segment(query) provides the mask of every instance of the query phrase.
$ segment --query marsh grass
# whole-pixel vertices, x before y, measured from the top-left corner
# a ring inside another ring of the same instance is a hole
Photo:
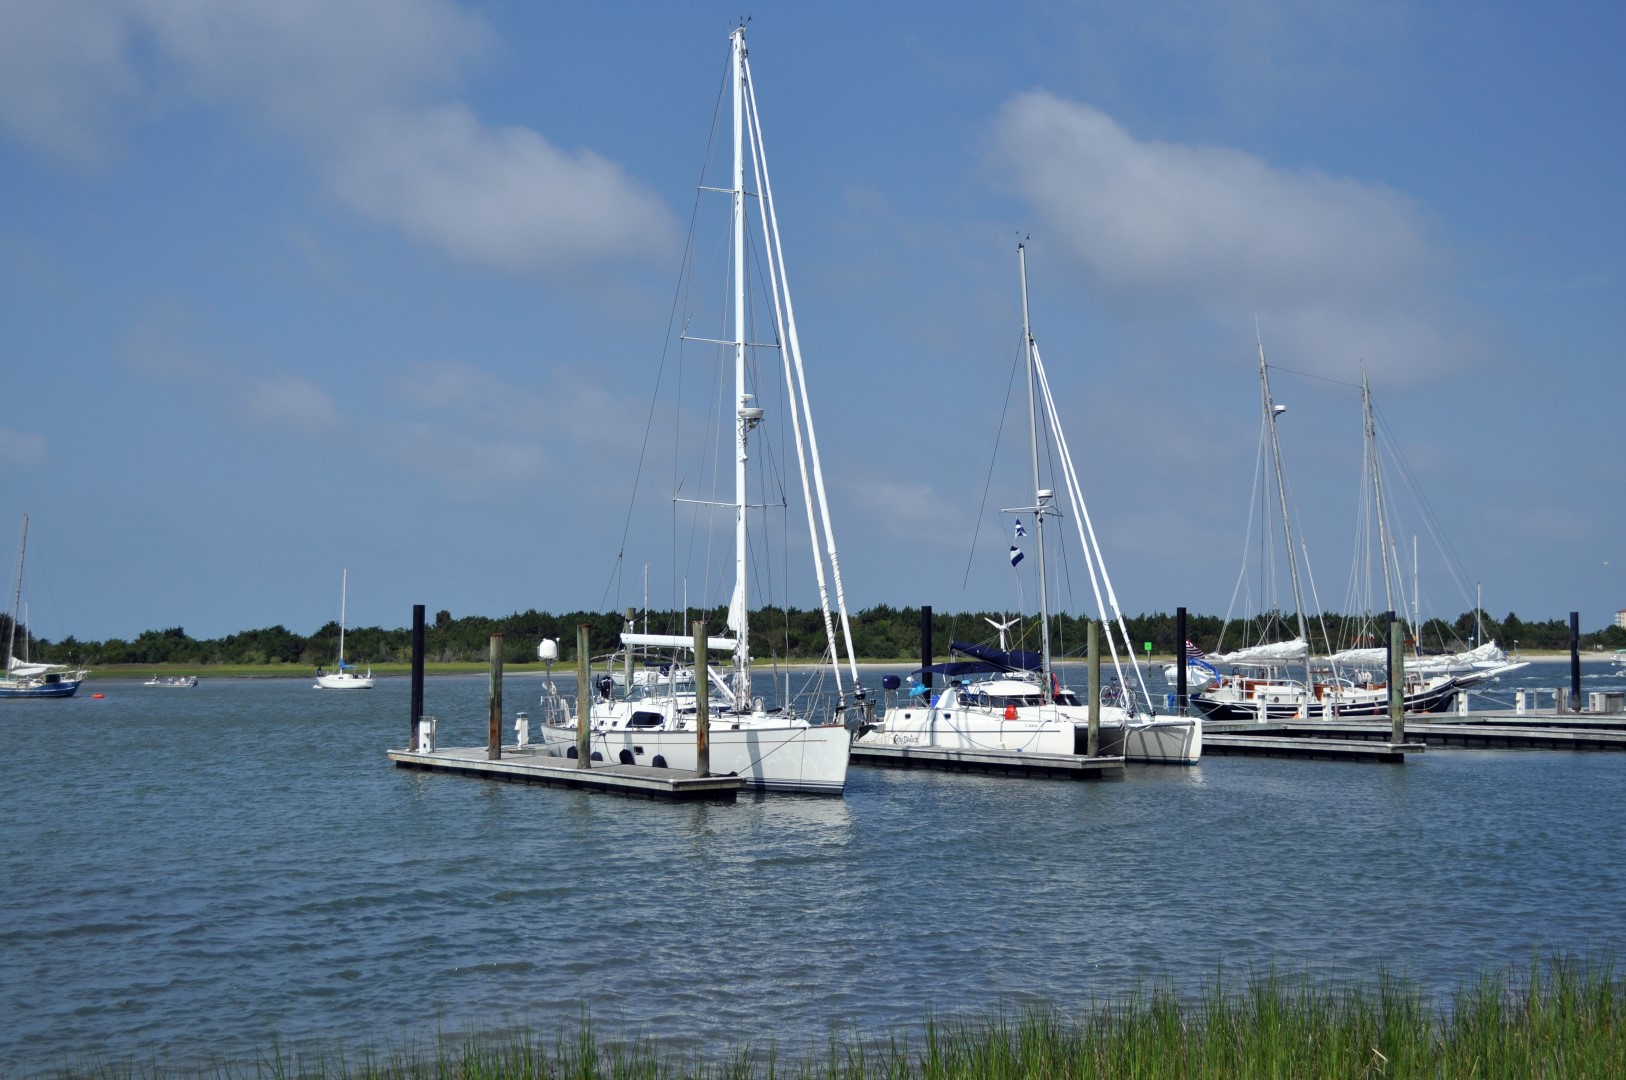
[[[1597,1078],[1626,1076],[1626,992],[1612,963],[1558,959],[1532,962],[1526,972],[1489,974],[1439,1000],[1403,980],[1381,974],[1374,983],[1345,985],[1315,978],[1254,974],[1231,986],[1222,977],[1193,1001],[1162,989],[1143,990],[1091,1008],[1076,1020],[1051,1007],[945,1021],[932,1016],[911,1033],[837,1038],[795,1060],[783,1060],[775,1048],[740,1047],[712,1056],[664,1051],[650,1038],[605,1039],[585,1016],[574,1030],[547,1040],[524,1028],[504,1034],[437,1039],[432,1048],[346,1056],[341,1050],[300,1056],[275,1048],[249,1063],[173,1069],[155,1065],[96,1064],[63,1072],[76,1080],[681,1080],[996,1080],[1109,1077],[1116,1078]]]

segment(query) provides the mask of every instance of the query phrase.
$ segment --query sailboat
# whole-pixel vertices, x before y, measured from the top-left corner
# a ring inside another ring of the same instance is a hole
[[[1273,488],[1282,524],[1282,538],[1295,606],[1296,636],[1283,640],[1269,640],[1271,628],[1281,621],[1279,607],[1271,597],[1272,611],[1258,641],[1228,652],[1218,652],[1188,663],[1193,704],[1215,721],[1258,721],[1383,715],[1389,711],[1385,648],[1350,650],[1313,657],[1299,564],[1300,541],[1295,541],[1277,423],[1288,407],[1276,403],[1271,392],[1268,365],[1261,340],[1258,346],[1262,412],[1259,470],[1263,472],[1267,445],[1275,483],[1256,485],[1267,497]],[[1447,709],[1459,686],[1451,674],[1405,672],[1401,698],[1406,712],[1433,712]],[[1376,511],[1380,526],[1379,547],[1388,544],[1380,481],[1375,484]],[[1214,677],[1221,667],[1231,669]],[[1329,641],[1323,624],[1322,640]]]
[[[1061,684],[1052,659],[1045,537],[1046,518],[1062,516],[1052,488],[1042,486],[1038,448],[1041,426],[1046,424],[1058,458],[1098,610],[1115,616],[1103,626],[1116,678],[1117,700],[1099,705],[1098,753],[1134,761],[1194,764],[1201,758],[1202,718],[1157,714],[1136,657],[1127,648],[1129,638],[1083,496],[1029,318],[1025,245],[1017,245],[1022,302],[1025,381],[1027,385],[1032,504],[1002,511],[1034,517],[1040,624],[1040,652],[1010,649],[1004,633],[1011,623],[993,623],[1000,634],[999,647],[955,641],[950,650],[968,658],[921,670],[922,678],[939,675],[951,681],[946,690],[890,702],[878,725],[860,734],[859,744],[969,750],[1004,750],[1067,755],[1086,753],[1089,705]],[[1129,674],[1119,653],[1120,642],[1126,647]],[[1022,553],[1012,546],[1012,565],[1021,561]],[[1042,425],[1037,405],[1043,400]]]
[[[0,698],[64,698],[73,696],[88,673],[84,668],[31,662],[16,656],[18,616],[21,605],[22,586],[29,518],[25,513],[22,521],[14,590],[14,599],[7,635],[5,672],[0,675]]]
[[[373,689],[374,679],[369,665],[365,674],[358,674],[345,660],[345,646],[347,590],[347,567],[342,573],[340,634],[336,671],[326,672],[319,668],[314,689]]]
[[[733,514],[734,578],[725,634],[707,637],[708,663],[703,671],[694,659],[692,635],[637,632],[630,621],[621,638],[623,649],[664,652],[680,677],[640,681],[632,677],[629,652],[620,686],[609,671],[590,677],[574,710],[548,685],[542,698],[541,747],[546,754],[576,757],[577,715],[589,714],[591,757],[611,762],[690,770],[696,768],[697,681],[704,678],[709,695],[709,759],[712,773],[739,775],[751,789],[839,795],[845,787],[851,734],[869,713],[869,702],[859,681],[801,352],[789,290],[743,25],[731,33],[727,81],[733,115],[732,178],[728,187],[701,188],[730,198],[732,328],[715,339],[684,337],[719,351],[719,372],[733,366],[733,385],[723,424],[734,459],[733,503],[675,499]],[[751,547],[748,522],[747,467],[751,457],[771,452],[757,430],[766,417],[753,392],[757,355],[776,351],[782,364],[790,429],[795,444],[826,639],[819,686],[770,706],[752,684],[749,594]],[[776,341],[762,346],[748,333],[747,296],[771,296],[771,324]],[[755,258],[747,259],[749,202],[758,207]],[[762,265],[768,278],[747,285],[747,269]],[[841,633],[839,639],[828,593],[833,584]],[[711,656],[730,656],[727,667],[709,664]],[[839,647],[845,644],[845,675]]]

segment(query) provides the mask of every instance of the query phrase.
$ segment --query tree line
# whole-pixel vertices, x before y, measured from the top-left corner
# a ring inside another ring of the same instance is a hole
[[[337,659],[340,627],[332,620],[310,635],[300,635],[280,625],[209,639],[192,638],[181,626],[145,631],[133,640],[80,641],[71,636],[58,641],[30,639],[28,654],[34,661],[93,665],[234,664],[332,665]],[[502,633],[505,664],[534,661],[542,638],[558,641],[560,664],[575,662],[577,626],[587,625],[593,655],[612,653],[626,624],[623,614],[581,611],[553,614],[531,610],[498,618],[473,615],[456,618],[442,609],[425,628],[426,658],[432,662],[476,662],[488,659],[490,634]],[[1508,650],[1568,650],[1570,635],[1567,618],[1526,622],[1511,612],[1503,620],[1469,610],[1450,622],[1435,617],[1415,629],[1416,645],[1425,652],[1459,651],[1480,643],[1476,629]],[[751,654],[756,660],[811,661],[823,655],[826,637],[821,611],[769,608],[751,614]],[[913,660],[921,655],[921,608],[880,606],[860,611],[850,619],[854,654],[867,660]],[[411,662],[411,633],[409,628],[351,627],[345,635],[346,659],[352,663]],[[935,656],[946,658],[951,640],[998,644],[998,633],[989,622],[1007,622],[1004,612],[933,613],[932,634]],[[1176,616],[1161,612],[1124,619],[1128,642],[1116,625],[1107,628],[1119,648],[1167,655],[1177,652]],[[1324,646],[1322,626],[1334,648],[1381,644],[1384,632],[1370,617],[1328,613],[1311,617],[1311,639],[1318,650]],[[704,620],[711,634],[725,633],[726,609],[705,611],[637,613],[636,630],[687,635],[694,619]],[[1085,656],[1087,619],[1059,614],[1051,618],[1052,651],[1060,658]],[[1188,615],[1187,638],[1205,652],[1217,651],[1224,620],[1215,615]],[[1626,630],[1613,626],[1581,635],[1583,650],[1626,648]],[[1007,630],[1009,647],[1036,650],[1041,646],[1038,619],[1025,619]],[[1224,648],[1231,649],[1258,639],[1258,634],[1234,622],[1225,631]],[[1273,617],[1293,632],[1297,618],[1276,613]],[[0,638],[9,634],[9,618],[0,613]]]

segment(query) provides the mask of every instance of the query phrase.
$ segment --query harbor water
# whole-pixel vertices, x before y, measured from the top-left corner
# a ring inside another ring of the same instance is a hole
[[[1431,750],[1399,766],[1216,757],[1195,768],[1131,767],[1122,783],[1076,783],[852,769],[845,798],[743,796],[736,805],[665,804],[396,769],[383,754],[407,740],[408,680],[383,678],[372,692],[314,692],[308,680],[205,680],[194,690],[94,682],[69,702],[5,702],[0,724],[6,780],[0,811],[0,1075],[30,1075],[95,1060],[182,1065],[247,1059],[274,1046],[301,1052],[432,1045],[437,1035],[520,1026],[552,1036],[590,1016],[602,1034],[645,1035],[672,1047],[716,1053],[748,1043],[796,1053],[854,1031],[885,1034],[923,1021],[1046,1002],[1070,1011],[1152,984],[1199,992],[1216,978],[1266,970],[1369,981],[1387,970],[1439,991],[1553,951],[1602,958],[1618,948],[1626,899],[1626,755]],[[441,718],[440,745],[484,744],[486,678],[431,678],[425,709]],[[1537,664],[1498,688],[1567,685],[1568,664]],[[507,712],[534,707],[542,679],[520,674],[504,681]],[[1616,668],[1588,665],[1585,690],[1626,687]]]

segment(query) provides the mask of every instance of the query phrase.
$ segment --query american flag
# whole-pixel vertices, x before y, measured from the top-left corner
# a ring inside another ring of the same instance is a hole
[[[1188,660],[1202,660],[1206,658],[1206,653],[1195,645],[1188,639],[1185,643],[1185,653]]]
[[[1022,520],[1018,518],[1015,524],[1015,538],[1023,538],[1026,534],[1026,530]]]
[[[1014,567],[1021,562],[1024,557],[1023,553],[1017,546],[1011,545],[1009,557],[1011,566]]]

